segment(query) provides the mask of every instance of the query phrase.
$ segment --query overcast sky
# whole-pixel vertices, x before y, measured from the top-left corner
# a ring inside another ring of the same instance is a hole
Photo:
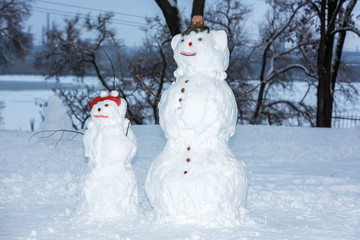
[[[117,31],[117,37],[124,40],[126,45],[132,46],[141,44],[144,37],[144,33],[140,27],[145,25],[145,17],[152,17],[158,15],[162,17],[162,13],[154,0],[33,0],[32,16],[27,20],[27,26],[34,35],[36,44],[41,43],[42,30],[47,24],[47,13],[49,13],[50,25],[52,22],[61,23],[65,17],[71,17],[78,13],[84,15],[90,12],[94,16],[98,15],[98,10],[111,11],[115,13],[114,20],[117,22],[111,26]],[[262,18],[266,10],[265,0],[243,0],[242,2],[249,5],[253,8],[253,12],[247,21],[250,26],[257,26],[257,21]],[[360,51],[360,40],[353,34],[347,34],[346,49],[355,50],[357,45]],[[185,12],[185,14],[190,15],[192,4],[192,0],[178,0],[179,9]],[[216,3],[223,0],[206,0],[207,5]],[[355,14],[360,14],[360,10],[359,3],[357,3]],[[254,38],[258,34],[254,32],[252,34]]]

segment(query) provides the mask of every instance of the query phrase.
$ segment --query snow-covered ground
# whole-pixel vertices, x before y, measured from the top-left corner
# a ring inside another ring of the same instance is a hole
[[[142,214],[139,218],[126,221],[99,222],[95,224],[87,224],[74,221],[69,217],[77,205],[77,183],[84,174],[87,167],[83,151],[81,134],[71,141],[61,141],[55,149],[56,140],[34,138],[29,142],[31,132],[1,130],[0,136],[0,239],[67,239],[158,239],[288,239],[360,239],[360,128],[340,129],[325,129],[255,126],[237,126],[236,134],[230,141],[230,147],[237,158],[247,163],[247,169],[249,177],[248,210],[247,217],[243,219],[241,228],[207,228],[190,225],[158,224],[151,215],[152,211],[144,191],[144,183],[150,163],[163,148],[165,143],[164,134],[159,126],[132,126],[138,140],[138,151],[133,161],[139,187],[139,196]]]

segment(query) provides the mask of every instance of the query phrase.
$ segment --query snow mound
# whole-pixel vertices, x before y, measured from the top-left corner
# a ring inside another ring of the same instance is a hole
[[[229,145],[236,158],[246,162],[249,181],[247,213],[240,226],[236,227],[210,228],[205,226],[183,225],[173,223],[161,224],[155,221],[152,215],[153,211],[146,197],[144,184],[151,162],[163,149],[166,139],[160,126],[132,126],[138,141],[137,153],[132,162],[139,189],[139,207],[142,213],[136,219],[104,221],[88,224],[70,221],[72,212],[77,208],[77,184],[88,171],[88,165],[84,157],[83,139],[80,135],[70,142],[61,141],[55,149],[55,144],[43,141],[28,141],[32,133],[20,131],[0,131],[0,239],[14,240],[19,239],[95,240],[122,239],[140,240],[190,239],[257,239],[262,240],[285,239],[352,239],[357,240],[360,235],[359,223],[360,215],[360,128],[344,129],[328,129],[252,126],[237,126],[234,137],[230,138]]]
[[[47,107],[45,108],[44,115],[44,120],[41,124],[39,128],[39,131],[50,130],[69,130],[73,129],[72,122],[67,112],[67,110],[63,104],[61,99],[57,96],[50,96],[47,102]]]

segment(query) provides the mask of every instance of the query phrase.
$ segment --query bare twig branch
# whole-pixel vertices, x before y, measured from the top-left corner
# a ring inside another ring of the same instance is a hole
[[[252,89],[249,91],[243,94],[236,98],[236,100],[237,100],[243,97],[252,92],[262,84],[269,78],[270,74],[268,75],[257,85]]]
[[[136,116],[142,109],[141,107],[129,120],[129,121],[126,132],[126,137],[128,134],[129,128],[132,121]]]
[[[45,136],[41,136],[38,138],[49,138],[59,132],[61,132],[62,133],[60,137],[56,143],[55,147],[57,147],[58,143],[62,140],[65,133],[66,132],[71,133],[75,133],[75,136],[70,139],[69,141],[73,140],[78,134],[84,135],[84,133],[78,131],[72,130],[66,130],[60,129],[62,130],[45,130],[37,132],[31,135],[31,136],[28,141],[29,143],[31,140],[31,139],[39,134],[44,133],[50,133],[49,135]]]
[[[316,44],[316,41],[309,41],[311,42],[307,42],[301,43],[293,47],[288,49],[288,50],[281,52],[274,56],[272,62],[278,58],[282,56],[290,53],[294,51],[295,50],[300,50],[302,46],[303,47]]]
[[[62,131],[61,135],[57,142],[56,141],[55,148],[56,148],[58,144],[62,139],[64,135],[64,131]]]
[[[316,4],[317,3],[311,0],[310,0],[305,1],[309,4],[310,4],[310,5],[316,12],[319,17],[321,14],[321,12],[319,8]]]
[[[108,59],[110,62],[112,68],[113,74],[113,90],[115,90],[115,72],[114,67],[112,61],[110,57],[103,47],[100,45],[97,46],[101,49],[102,49],[102,50],[106,55]]]
[[[146,88],[157,100],[157,103],[161,101],[160,100],[154,93],[143,81],[138,74],[136,76],[139,80]]]
[[[291,69],[298,69],[302,70],[305,74],[313,78],[316,78],[317,76],[317,75],[310,72],[304,65],[298,64],[292,64],[290,65],[289,65],[276,71],[272,73],[270,78],[274,77],[274,76],[285,72]]]
[[[347,31],[352,32],[360,37],[360,30],[356,28],[352,27],[344,27],[336,29],[331,32],[330,31],[330,35],[333,35],[339,32]]]
[[[68,142],[72,141],[77,135],[82,134],[84,133],[78,132],[74,135],[74,136],[69,139]]]

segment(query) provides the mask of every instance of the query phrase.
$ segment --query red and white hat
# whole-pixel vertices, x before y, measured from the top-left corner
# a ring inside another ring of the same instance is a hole
[[[109,95],[106,91],[102,91],[100,94],[100,96],[98,96],[91,100],[89,104],[90,108],[91,110],[93,106],[99,102],[101,102],[106,100],[110,100],[115,102],[119,107],[121,103],[121,97],[120,99],[118,91],[115,90],[111,91],[111,95]]]

